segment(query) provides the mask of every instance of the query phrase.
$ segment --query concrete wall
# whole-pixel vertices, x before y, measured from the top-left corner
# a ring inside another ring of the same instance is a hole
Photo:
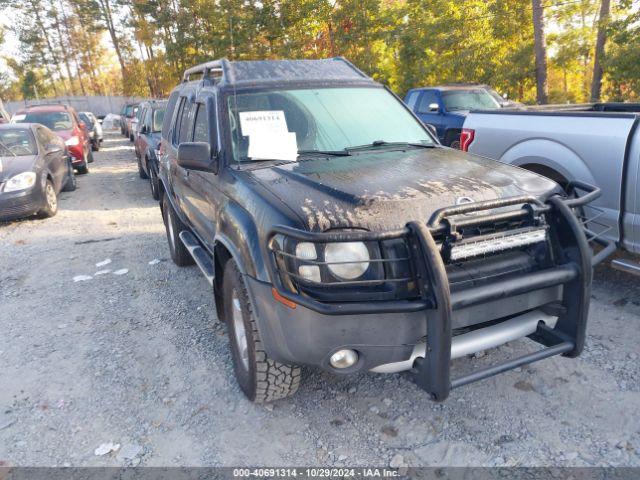
[[[103,116],[109,113],[119,114],[123,105],[132,101],[140,101],[144,99],[137,97],[111,96],[64,96],[39,100],[18,101],[12,102],[5,102],[5,107],[11,115],[18,110],[27,106],[56,103],[66,104],[71,106],[78,111],[90,111],[97,115]]]

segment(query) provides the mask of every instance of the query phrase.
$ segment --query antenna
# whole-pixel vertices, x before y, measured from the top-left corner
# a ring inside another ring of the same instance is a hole
[[[233,32],[233,20],[232,11],[229,9],[229,24],[231,48],[231,57],[232,59],[229,63],[229,67],[231,71],[231,76],[233,88],[234,110],[234,120],[236,132],[235,139],[232,132],[232,140],[235,144],[234,152],[238,170],[240,166],[240,137],[239,139],[240,129],[237,99],[237,94],[235,78],[235,74],[233,62],[235,59],[235,48]]]

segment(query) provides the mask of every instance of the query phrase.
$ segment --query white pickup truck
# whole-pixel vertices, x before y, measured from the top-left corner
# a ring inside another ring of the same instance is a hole
[[[640,253],[640,127],[640,104],[597,104],[587,106],[548,110],[542,109],[479,111],[471,112],[465,121],[461,136],[461,148],[466,151],[530,170],[550,178],[565,186],[576,180],[600,187],[603,195],[584,214],[588,228],[597,236],[614,242],[621,248],[633,253]],[[640,274],[640,264],[624,260],[614,260],[614,266],[632,273]]]

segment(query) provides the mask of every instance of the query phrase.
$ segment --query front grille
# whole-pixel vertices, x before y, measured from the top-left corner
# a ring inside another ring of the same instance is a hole
[[[313,233],[282,227],[271,238],[269,247],[273,255],[273,264],[281,285],[287,292],[327,303],[360,302],[386,300],[410,300],[425,296],[418,285],[425,285],[418,277],[420,269],[418,265],[426,261],[421,257],[423,249],[416,241],[410,227],[394,232],[375,233],[355,230]],[[545,218],[550,209],[536,200],[519,197],[476,204],[475,210],[468,205],[453,207],[436,212],[428,227],[445,267],[452,292],[521,275],[553,266],[552,234]],[[370,258],[365,274],[357,278],[346,280],[333,274],[331,269],[340,262],[329,262],[323,255],[324,247],[328,242],[365,242]],[[317,251],[310,256],[296,256],[297,245],[302,242],[317,245]]]

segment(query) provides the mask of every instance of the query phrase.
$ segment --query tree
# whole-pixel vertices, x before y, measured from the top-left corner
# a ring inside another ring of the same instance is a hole
[[[595,48],[593,74],[591,88],[591,101],[596,102],[600,100],[601,95],[603,71],[602,62],[605,52],[606,35],[607,31],[607,25],[610,13],[610,0],[602,0],[599,14],[597,38]]]
[[[532,0],[532,12],[534,36],[535,67],[536,77],[536,99],[538,104],[543,104],[547,103],[547,58],[545,37],[544,28],[544,14],[541,0]]]

